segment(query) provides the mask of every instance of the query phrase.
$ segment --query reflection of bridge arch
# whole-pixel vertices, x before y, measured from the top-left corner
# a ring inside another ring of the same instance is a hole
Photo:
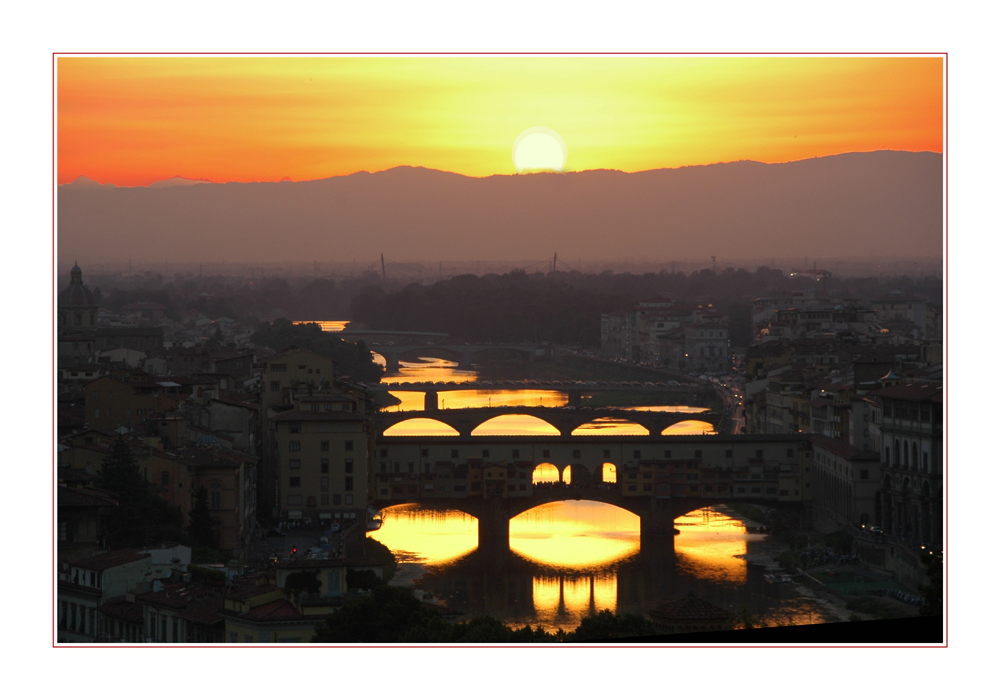
[[[549,422],[541,418],[529,414],[516,412],[517,413],[507,413],[487,419],[475,427],[471,432],[472,437],[485,436],[512,436],[529,434],[534,435],[559,435],[561,430]],[[528,418],[527,432],[509,432],[517,429],[516,426],[508,426],[508,424],[520,422]]]
[[[394,424],[387,429],[383,434],[388,437],[395,436],[421,436],[436,437],[459,436],[458,430],[444,422],[430,418],[411,418]]]

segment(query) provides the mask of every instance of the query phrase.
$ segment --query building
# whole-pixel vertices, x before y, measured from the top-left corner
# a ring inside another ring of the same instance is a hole
[[[697,597],[692,592],[689,595],[669,602],[648,612],[647,615],[657,632],[661,634],[676,634],[730,630],[734,622],[732,615],[727,611]]]
[[[873,524],[875,516],[875,501],[879,489],[881,472],[878,454],[858,449],[843,441],[822,435],[812,435],[813,455],[813,494],[814,522],[827,525],[824,529],[838,529]]]
[[[71,330],[92,329],[97,326],[97,313],[98,307],[93,294],[87,286],[83,284],[81,268],[75,264],[70,273],[70,285],[59,293],[57,302],[58,314],[58,326],[60,333]]]
[[[876,504],[876,521],[885,532],[939,546],[943,538],[943,389],[939,386],[924,384],[899,384],[871,392],[868,396],[875,398],[881,403],[881,423],[879,427],[882,447],[881,486]]]
[[[104,552],[65,564],[60,567],[57,591],[57,642],[94,642],[100,634],[100,619],[98,608],[112,598],[121,597],[135,588],[136,584],[147,579],[151,571],[151,554],[129,549]]]
[[[362,414],[331,409],[335,405],[340,409],[340,404],[329,404],[330,411],[294,410],[279,414],[273,419],[278,502],[281,519],[333,520],[335,511],[345,518],[363,519],[368,503],[370,421]]]

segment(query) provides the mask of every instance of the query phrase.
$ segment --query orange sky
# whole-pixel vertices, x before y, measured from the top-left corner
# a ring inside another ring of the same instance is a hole
[[[847,152],[885,149],[943,151],[943,58],[603,57],[272,57],[58,58],[58,183],[63,184],[83,175],[103,183],[145,185],[174,176],[221,181],[308,180],[406,165],[423,166],[475,176],[514,173],[510,146],[525,128],[544,125],[560,133],[568,148],[567,171],[606,168],[634,171],[746,159],[779,162]]]

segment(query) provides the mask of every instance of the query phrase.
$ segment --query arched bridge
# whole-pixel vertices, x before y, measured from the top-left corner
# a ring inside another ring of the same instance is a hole
[[[621,419],[637,424],[649,431],[650,435],[659,435],[667,428],[683,421],[694,420],[704,421],[716,426],[720,418],[719,414],[712,412],[691,413],[647,411],[607,408],[576,410],[571,408],[530,406],[518,407],[501,406],[497,407],[416,411],[382,412],[377,414],[375,419],[378,437],[382,437],[389,428],[405,421],[417,418],[429,418],[441,422],[457,431],[460,436],[467,437],[472,436],[473,431],[492,418],[508,415],[526,415],[538,418],[553,426],[563,436],[569,436],[578,428],[599,419]]]
[[[492,497],[444,498],[381,498],[375,501],[378,508],[413,503],[432,508],[458,510],[478,519],[478,546],[509,546],[510,519],[539,506],[555,502],[574,500],[584,500],[613,505],[632,513],[640,518],[640,539],[659,538],[672,538],[676,533],[673,520],[690,512],[725,502],[746,501],[761,505],[788,506],[787,502],[771,496],[737,496],[731,492],[724,496],[699,496],[677,495],[671,498],[626,496],[616,484],[588,484],[577,486],[558,483],[554,484],[535,484],[530,496],[513,498]]]

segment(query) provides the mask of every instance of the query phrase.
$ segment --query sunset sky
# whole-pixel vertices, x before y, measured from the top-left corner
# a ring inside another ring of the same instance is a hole
[[[567,171],[603,168],[634,171],[749,159],[774,163],[847,152],[886,149],[942,152],[943,59],[939,58],[860,57],[602,57],[164,57],[123,58],[60,57],[57,65],[58,183],[68,183],[80,176],[124,186],[145,185],[174,176],[215,181],[309,180],[405,165],[421,166],[476,176],[514,173],[510,147],[519,134],[529,127],[544,126],[559,132],[568,147]]]

